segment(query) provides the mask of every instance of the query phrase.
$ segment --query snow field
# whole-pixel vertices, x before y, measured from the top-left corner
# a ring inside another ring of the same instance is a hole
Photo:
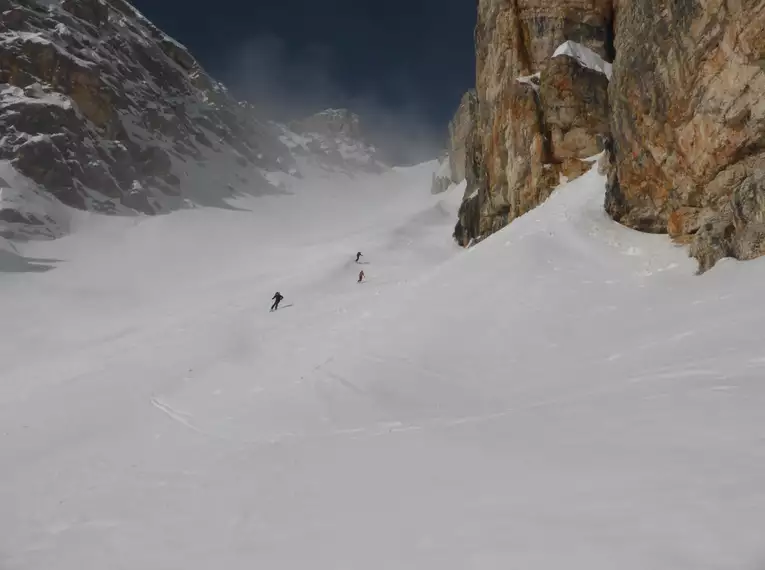
[[[234,209],[200,208],[157,218],[119,219],[91,216],[76,233],[57,241],[17,245],[19,255],[50,260],[49,272],[0,273],[0,308],[6,325],[0,335],[0,567],[14,570],[96,568],[442,569],[547,568],[627,569],[753,568],[762,562],[765,495],[764,351],[758,334],[765,263],[725,263],[699,278],[685,252],[662,237],[637,234],[610,221],[602,211],[603,181],[595,171],[559,189],[548,202],[470,250],[458,250],[449,237],[464,186],[433,197],[428,190],[436,162],[379,176],[305,179],[283,195],[239,199]],[[276,289],[286,296],[278,313],[267,312]],[[369,282],[355,283],[361,267]],[[353,263],[359,249],[367,265]]]

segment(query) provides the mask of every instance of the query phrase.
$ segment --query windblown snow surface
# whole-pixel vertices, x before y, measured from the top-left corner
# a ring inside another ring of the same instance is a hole
[[[760,569],[765,567],[765,355],[763,342],[765,262],[725,263],[699,277],[685,252],[663,237],[638,234],[613,223],[603,214],[603,180],[595,171],[558,189],[549,201],[469,251],[459,250],[449,238],[463,187],[432,197],[429,190],[435,163],[383,175],[298,182],[286,194],[237,200],[230,209],[200,208],[152,218],[86,217],[70,236],[53,242],[19,244],[0,279],[0,564],[2,570],[170,569],[536,569],[637,570]],[[283,309],[269,314],[270,298],[277,289],[284,294]],[[352,262],[359,249],[367,265]],[[355,283],[361,267],[369,281]]]

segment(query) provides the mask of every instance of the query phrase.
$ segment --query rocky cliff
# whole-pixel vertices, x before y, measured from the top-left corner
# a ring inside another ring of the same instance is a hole
[[[466,170],[467,146],[477,119],[477,99],[475,91],[471,90],[464,95],[456,112],[449,124],[449,136],[445,155],[441,158],[439,171],[433,175],[432,193],[436,194],[445,191],[453,184],[459,183],[466,179]]]
[[[300,133],[258,118],[255,107],[236,101],[221,84],[212,79],[185,48],[163,33],[124,0],[0,0],[0,235],[7,237],[56,236],[67,230],[67,207],[113,214],[158,213],[196,204],[224,206],[226,198],[243,193],[259,194],[280,191],[269,182],[271,171],[299,175],[299,165],[309,157],[326,169],[366,167],[383,168],[374,158],[373,148],[353,140],[355,132],[342,126],[358,120],[344,115],[336,117],[319,116],[307,123],[317,128]],[[339,131],[319,126],[340,125]]]
[[[562,177],[575,178],[586,170],[585,160],[602,149],[600,141],[609,131],[607,60],[611,59],[610,29],[613,16],[610,2],[603,0],[560,0],[553,2],[534,0],[479,0],[476,32],[477,78],[477,121],[466,152],[468,187],[454,236],[463,246],[491,234],[546,199]]]
[[[702,272],[723,257],[752,258],[765,253],[765,0],[756,0],[666,3],[656,0],[620,1],[616,22],[614,78],[610,89],[614,143],[606,206],[609,213],[619,222],[643,231],[667,233],[679,241],[691,244],[691,252],[699,261]]]
[[[467,189],[454,236],[463,246],[491,234],[545,199],[560,180],[573,178],[589,167],[587,158],[605,149],[609,177],[605,207],[611,217],[637,230],[666,233],[690,246],[703,271],[726,255],[748,260],[765,252],[765,0],[665,2],[654,0],[479,0],[476,33],[477,80],[477,110],[466,150]]]

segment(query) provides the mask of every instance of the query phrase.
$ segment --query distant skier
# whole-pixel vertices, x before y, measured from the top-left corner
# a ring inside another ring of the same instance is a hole
[[[361,252],[358,252],[356,255],[356,263],[359,263],[360,257],[362,257],[363,256]]]
[[[271,307],[271,311],[273,311],[277,310],[280,303],[283,298],[283,296],[279,293],[281,292],[276,292],[274,296],[271,299],[275,301]]]
[[[360,283],[364,280],[365,276],[363,269],[362,271],[360,271],[358,279],[358,283]]]

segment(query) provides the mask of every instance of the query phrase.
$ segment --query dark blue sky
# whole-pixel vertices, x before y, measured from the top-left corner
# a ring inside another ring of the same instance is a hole
[[[135,6],[162,29],[186,45],[212,75],[224,81],[239,96],[260,105],[271,114],[295,116],[330,106],[351,106],[364,115],[389,115],[403,122],[417,122],[422,128],[443,129],[456,107],[462,94],[474,84],[473,32],[476,12],[475,0],[253,0],[134,0]]]

